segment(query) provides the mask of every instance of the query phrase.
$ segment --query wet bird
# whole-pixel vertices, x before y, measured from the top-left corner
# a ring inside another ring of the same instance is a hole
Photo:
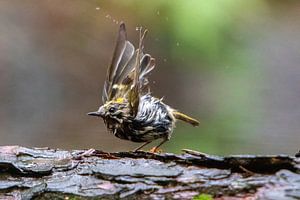
[[[127,40],[127,35],[125,25],[122,21],[120,25],[116,44],[111,63],[108,68],[102,96],[103,103],[96,112],[90,112],[88,115],[100,117],[102,118],[109,132],[122,139],[143,144],[133,151],[139,150],[154,140],[161,138],[163,140],[155,147],[151,149],[155,153],[161,145],[170,139],[177,119],[181,120],[195,126],[199,125],[198,121],[172,108],[166,104],[159,98],[153,97],[150,92],[147,75],[155,68],[155,59],[148,54],[144,52],[144,40],[147,30],[139,29],[139,44],[137,50],[131,42]]]

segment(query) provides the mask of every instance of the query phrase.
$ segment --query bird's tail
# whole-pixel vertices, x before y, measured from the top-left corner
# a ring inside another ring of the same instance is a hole
[[[173,111],[173,114],[175,118],[181,120],[190,124],[194,126],[198,126],[199,125],[199,121],[182,113],[177,111]]]

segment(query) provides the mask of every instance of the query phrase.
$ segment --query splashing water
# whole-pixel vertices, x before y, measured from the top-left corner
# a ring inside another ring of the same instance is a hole
[[[136,27],[136,31],[140,31],[142,29],[141,25],[140,27]]]

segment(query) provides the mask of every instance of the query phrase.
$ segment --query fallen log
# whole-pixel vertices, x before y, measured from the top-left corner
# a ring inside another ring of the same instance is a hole
[[[69,151],[57,149],[41,148],[28,148],[17,146],[1,146],[0,151],[0,199],[114,199],[118,198],[131,199],[195,199],[199,200],[220,199],[300,199],[300,158],[292,156],[282,155],[241,155],[221,157],[209,155],[190,150],[183,150],[183,154],[179,155],[168,153],[130,152],[120,152],[110,153],[97,150],[87,153],[83,150],[75,150]]]

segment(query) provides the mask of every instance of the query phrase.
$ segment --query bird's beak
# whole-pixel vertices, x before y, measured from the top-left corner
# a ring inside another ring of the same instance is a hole
[[[101,106],[98,111],[92,112],[87,113],[87,115],[101,117],[103,117],[105,114],[104,110]]]
[[[96,111],[97,112],[91,112],[87,113],[87,115],[94,116],[101,117],[101,116],[100,112]]]

